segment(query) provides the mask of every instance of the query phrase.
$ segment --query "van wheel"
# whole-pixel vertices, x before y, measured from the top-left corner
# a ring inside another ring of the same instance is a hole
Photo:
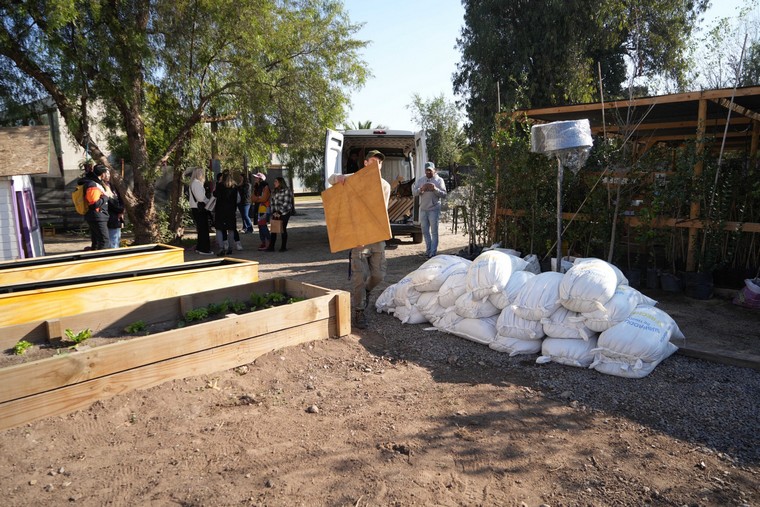
[[[412,236],[412,240],[414,244],[417,244],[422,243],[423,239],[423,237],[422,233],[413,233]]]

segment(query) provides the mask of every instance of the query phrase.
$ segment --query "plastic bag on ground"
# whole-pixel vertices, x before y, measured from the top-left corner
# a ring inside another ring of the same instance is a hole
[[[396,283],[387,287],[380,295],[377,299],[375,305],[377,313],[381,313],[384,312],[388,313],[392,313],[396,306],[395,301]]]
[[[733,300],[733,304],[748,308],[760,309],[760,278],[753,279],[745,279],[745,286],[741,289]]]
[[[435,325],[444,314],[446,310],[439,303],[438,298],[438,294],[434,292],[423,292],[420,298],[415,306],[420,312],[431,324]]]
[[[400,320],[402,324],[418,324],[427,323],[428,319],[422,314],[416,306],[397,306],[393,312],[394,316]]]
[[[411,278],[407,276],[401,280],[396,285],[396,289],[394,295],[394,302],[396,306],[410,306],[415,304],[419,298],[421,294],[415,287]]]

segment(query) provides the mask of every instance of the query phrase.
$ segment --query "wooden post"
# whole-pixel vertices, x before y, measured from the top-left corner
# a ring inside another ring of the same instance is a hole
[[[705,130],[707,114],[707,99],[699,99],[698,118],[696,141],[697,139],[696,152],[698,160],[694,167],[693,176],[695,179],[701,177],[704,167],[703,156],[704,154]],[[699,229],[695,227],[690,227],[688,235],[688,247],[686,267],[686,271],[695,271],[696,265],[697,238]],[[690,219],[695,220],[699,219],[700,209],[700,202],[696,199],[692,201],[690,209]]]

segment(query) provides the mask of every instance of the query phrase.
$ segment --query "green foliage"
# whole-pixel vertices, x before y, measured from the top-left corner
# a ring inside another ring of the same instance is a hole
[[[129,334],[136,334],[144,331],[148,328],[145,322],[141,320],[139,320],[131,324],[130,324],[124,328],[124,331]]]
[[[281,304],[286,302],[287,301],[287,297],[286,295],[279,292],[271,292],[273,293],[268,293],[266,296],[269,303],[274,304]]]
[[[209,310],[205,307],[198,308],[192,309],[185,313],[184,318],[185,322],[187,323],[204,320],[209,317]]]
[[[233,302],[231,307],[234,313],[241,313],[245,311],[247,307],[246,303],[237,301],[239,302]]]
[[[459,125],[461,114],[455,103],[447,102],[442,94],[427,101],[423,100],[419,94],[413,94],[412,103],[408,106],[411,110],[414,121],[426,132],[428,158],[434,161],[439,168],[449,167],[460,161],[462,152],[466,145],[466,139],[462,130]]]
[[[72,342],[75,344],[79,344],[85,341],[91,337],[92,333],[89,328],[82,330],[76,333],[71,329],[67,328],[64,331],[67,341]]]
[[[193,0],[128,0],[120,2],[74,0],[43,7],[27,2],[3,3],[0,7],[0,98],[26,102],[49,94],[76,142],[99,160],[107,160],[91,133],[95,119],[84,113],[90,104],[99,104],[105,117],[102,124],[110,133],[110,144],[133,168],[132,186],[121,185],[137,243],[160,241],[161,232],[155,224],[155,183],[164,164],[185,165],[172,157],[178,152],[189,148],[186,141],[211,124],[211,142],[195,153],[204,153],[200,166],[206,167],[209,152],[220,148],[228,166],[242,165],[242,154],[255,161],[274,147],[284,145],[311,148],[321,145],[325,126],[341,123],[351,92],[365,82],[368,72],[358,53],[367,43],[354,38],[361,26],[351,22],[341,2],[319,0],[239,2],[231,0],[200,2]]]
[[[306,298],[302,297],[289,297],[287,300],[287,304],[290,304],[306,300]]]
[[[19,340],[13,348],[13,353],[16,355],[23,355],[29,348],[33,347],[33,344],[25,340]]]
[[[250,303],[253,310],[264,308],[269,302],[269,298],[265,295],[253,292],[250,297]]]
[[[682,87],[687,66],[684,49],[699,14],[705,10],[708,0],[685,2],[678,0],[640,0],[632,2],[617,0],[569,0],[561,2],[544,0],[530,2],[491,0],[464,0],[465,25],[457,42],[462,58],[454,78],[454,92],[463,96],[471,123],[470,138],[483,143],[490,139],[498,100],[506,111],[524,107],[542,107],[598,100],[598,64],[600,64],[605,98],[620,98],[624,93],[628,62],[635,77],[649,78],[663,74]]]

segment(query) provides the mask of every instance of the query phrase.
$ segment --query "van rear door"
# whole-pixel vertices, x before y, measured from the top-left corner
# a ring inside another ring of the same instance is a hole
[[[418,179],[424,176],[424,165],[427,161],[426,135],[424,130],[415,133],[415,144],[414,177]]]
[[[342,152],[344,144],[344,135],[340,132],[328,129],[326,135],[324,163],[325,165],[324,176],[325,190],[331,186],[328,181],[331,174],[342,174]]]

